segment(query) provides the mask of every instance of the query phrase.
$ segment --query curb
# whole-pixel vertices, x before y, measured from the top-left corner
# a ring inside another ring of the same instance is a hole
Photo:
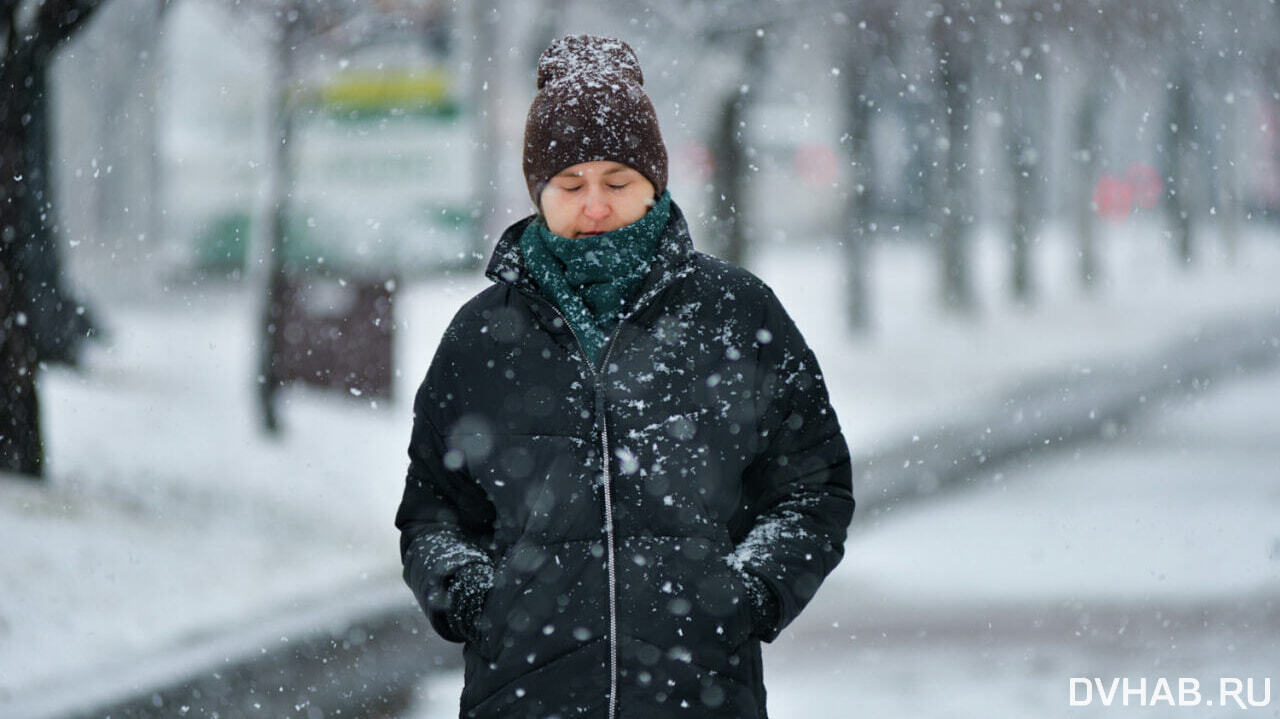
[[[408,590],[398,580],[355,590],[335,601],[319,602],[313,607],[295,608],[240,632],[228,632],[207,640],[147,657],[144,661],[62,683],[76,688],[71,697],[56,689],[17,699],[16,703],[0,705],[0,714],[31,719],[140,719],[182,717],[302,717],[309,719],[337,716],[394,717],[408,706],[422,677],[431,669],[459,664],[456,649],[435,638]]]

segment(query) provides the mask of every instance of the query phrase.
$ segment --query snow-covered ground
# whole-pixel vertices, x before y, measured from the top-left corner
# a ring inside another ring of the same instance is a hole
[[[53,368],[40,376],[50,478],[42,485],[0,480],[0,694],[0,705],[42,693],[70,691],[83,678],[102,678],[158,652],[226,635],[334,597],[374,591],[399,581],[397,538],[391,522],[401,489],[412,393],[454,308],[487,281],[473,276],[410,283],[397,299],[397,397],[390,404],[295,389],[284,393],[284,437],[274,441],[257,433],[253,380],[255,303],[240,288],[213,284],[176,286],[163,306],[103,298],[96,306],[111,336],[88,356],[82,373]],[[1274,586],[1276,552],[1258,527],[1277,506],[1257,480],[1277,477],[1275,458],[1256,457],[1256,473],[1237,472],[1234,445],[1168,429],[1166,444],[1187,451],[1163,471],[1134,434],[1125,435],[1102,454],[1006,474],[986,488],[941,497],[855,525],[849,555],[812,613],[772,650],[770,687],[777,697],[813,695],[825,672],[840,670],[839,682],[891,698],[893,684],[858,672],[877,661],[905,682],[930,667],[957,680],[991,678],[1027,690],[1005,670],[979,669],[963,646],[928,644],[835,646],[829,621],[873,631],[851,618],[881,606],[922,602],[921,612],[962,600],[976,607],[1093,601],[1223,601]],[[1082,301],[1069,284],[1071,249],[1051,232],[1040,251],[1044,300],[1031,308],[1008,307],[1001,299],[999,242],[987,238],[977,252],[981,313],[959,322],[933,314],[933,257],[913,242],[884,243],[876,252],[875,309],[878,331],[871,339],[851,339],[842,328],[839,250],[777,245],[762,249],[756,268],[776,289],[816,349],[854,451],[865,453],[963,412],[1031,372],[1094,367],[1159,348],[1223,319],[1280,309],[1280,237],[1261,228],[1245,236],[1233,265],[1206,248],[1205,263],[1186,272],[1173,269],[1165,239],[1140,225],[1114,229],[1104,242],[1106,279],[1095,300]],[[1260,445],[1276,444],[1264,403],[1247,415],[1228,403],[1218,414],[1240,419]],[[995,666],[1042,667],[1011,643],[989,649]],[[975,698],[994,694],[978,681],[964,691]],[[900,704],[880,715],[912,715]],[[1053,692],[1066,696],[1054,669]]]

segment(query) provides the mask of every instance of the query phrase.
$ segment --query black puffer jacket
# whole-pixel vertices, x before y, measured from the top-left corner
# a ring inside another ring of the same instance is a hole
[[[520,266],[518,241],[528,219],[508,229],[498,244],[487,273],[496,283],[463,306],[449,326],[418,394],[405,494],[397,518],[407,582],[444,639],[466,641],[463,717],[765,717],[759,640],[770,640],[798,614],[839,560],[853,508],[848,453],[814,356],[770,289],[746,271],[694,251],[682,213],[674,206],[654,265],[607,347],[599,371],[589,365],[569,327]],[[461,568],[476,562],[494,567],[493,587],[468,638],[456,632],[446,589]],[[760,579],[775,601],[777,622],[753,627],[743,574]]]

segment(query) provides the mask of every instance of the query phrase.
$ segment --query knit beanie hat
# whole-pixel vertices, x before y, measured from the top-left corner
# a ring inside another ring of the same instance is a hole
[[[537,93],[530,107],[525,129],[523,166],[528,188],[535,207],[540,205],[540,194],[550,179],[565,168],[578,163],[603,160],[619,162],[641,173],[655,187],[655,197],[662,195],[667,183],[667,156],[652,103],[644,91],[642,71],[633,49],[622,40],[590,35],[566,36],[551,43],[538,60]]]

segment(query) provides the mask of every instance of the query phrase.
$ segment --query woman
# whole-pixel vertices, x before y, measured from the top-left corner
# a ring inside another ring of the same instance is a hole
[[[463,306],[446,332],[416,398],[407,483],[397,518],[406,580],[441,637],[466,643],[462,717],[765,717],[760,647],[794,619],[838,561],[853,508],[848,453],[814,356],[770,289],[746,271],[694,251],[683,215],[666,190],[667,156],[635,53],[618,40],[582,35],[555,41],[543,54],[525,132],[524,171],[537,214],[513,225],[501,236],[486,273],[496,283]]]

